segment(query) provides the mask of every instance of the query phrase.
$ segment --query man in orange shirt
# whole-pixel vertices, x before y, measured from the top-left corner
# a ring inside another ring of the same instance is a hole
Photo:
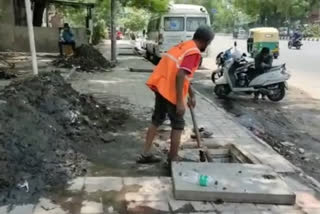
[[[188,96],[188,106],[192,108],[196,106],[195,96],[190,85],[190,80],[193,76],[195,71],[198,69],[201,58],[201,52],[204,52],[215,36],[210,26],[200,26],[195,33],[193,39],[179,44],[171,48],[168,52],[163,55],[161,60],[152,73],[146,84],[155,94],[155,107],[152,119],[152,123],[148,130],[143,152],[138,158],[137,163],[154,163],[159,162],[162,160],[150,153],[153,141],[157,133],[157,128],[165,121],[167,114],[171,122],[171,144],[168,159],[169,163],[172,161],[178,161],[178,151],[181,139],[181,135],[185,125],[184,116],[186,109],[186,101]]]

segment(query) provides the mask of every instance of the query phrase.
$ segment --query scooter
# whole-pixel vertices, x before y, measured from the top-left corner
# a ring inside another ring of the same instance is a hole
[[[212,75],[211,76],[212,81],[215,83],[215,81],[223,76],[223,67],[225,66],[225,62],[232,58],[234,58],[236,59],[240,57],[241,57],[242,52],[237,49],[237,42],[234,42],[234,47],[232,47],[223,52],[221,52],[217,55],[216,60],[217,70],[213,71]]]
[[[226,62],[223,73],[225,74],[215,82],[216,84],[214,90],[215,94],[220,98],[225,98],[232,92],[236,93],[240,93],[251,94],[255,92],[258,92],[268,97],[268,99],[274,102],[277,102],[281,100],[285,97],[287,86],[287,80],[291,77],[287,70],[285,64],[278,66],[273,67],[265,73],[255,76],[255,72],[254,63],[246,61],[246,54],[243,54],[240,59],[234,59],[232,58]]]
[[[231,52],[232,48],[230,48],[224,52],[221,52],[217,55],[216,60],[217,69],[216,70],[212,72],[211,78],[214,83],[215,83],[216,80],[223,76],[223,68],[225,64],[226,61],[232,57],[232,53]]]
[[[299,50],[303,46],[302,41],[302,40],[300,37],[298,40],[297,38],[294,42],[293,39],[290,39],[288,43],[288,48],[291,49],[293,48],[291,47],[294,47]]]

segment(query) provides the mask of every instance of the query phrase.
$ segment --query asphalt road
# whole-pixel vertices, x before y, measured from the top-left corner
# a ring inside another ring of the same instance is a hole
[[[320,99],[320,42],[303,41],[303,45],[302,50],[288,49],[287,45],[287,41],[280,41],[280,55],[279,59],[274,61],[274,64],[279,64],[286,63],[287,67],[292,75],[291,79],[289,80],[289,84],[303,90],[304,91],[314,98]],[[235,40],[230,36],[217,36],[210,47],[209,52],[210,58],[214,61],[216,55],[220,52],[232,47]],[[237,39],[238,46],[242,51],[246,51],[246,40]]]

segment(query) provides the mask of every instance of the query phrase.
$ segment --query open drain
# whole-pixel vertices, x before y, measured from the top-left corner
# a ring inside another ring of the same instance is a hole
[[[230,144],[230,145],[212,148],[208,148],[207,150],[199,152],[199,149],[184,149],[179,152],[180,157],[181,156],[184,161],[197,162],[204,162],[203,158],[205,158],[206,163],[207,162],[220,163],[234,163],[253,164],[258,162],[253,156],[239,147],[232,144]]]
[[[215,149],[208,149],[206,153],[206,155],[208,162],[223,163],[240,163],[253,164],[254,162],[250,156],[249,158],[249,154],[246,153],[234,145],[229,145],[227,146]]]

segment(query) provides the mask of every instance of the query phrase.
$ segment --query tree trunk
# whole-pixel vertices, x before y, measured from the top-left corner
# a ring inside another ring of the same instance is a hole
[[[46,7],[46,0],[43,1],[35,0],[34,4],[33,17],[33,25],[36,26],[40,27],[42,26],[43,18],[44,11]]]
[[[117,46],[116,35],[116,25],[115,20],[116,0],[111,0],[111,60],[112,62],[116,62],[117,60],[117,51],[116,44]]]

